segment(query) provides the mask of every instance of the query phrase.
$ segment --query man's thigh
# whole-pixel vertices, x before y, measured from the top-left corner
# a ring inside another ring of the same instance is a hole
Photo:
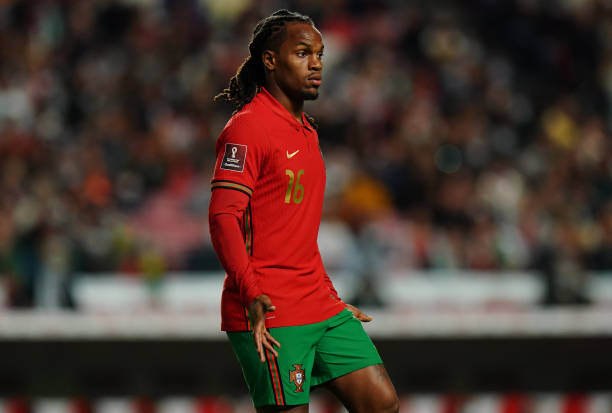
[[[255,406],[261,411],[288,411],[283,409],[309,403],[312,371],[316,343],[325,330],[324,322],[304,326],[272,328],[268,330],[272,336],[281,343],[281,347],[276,349],[278,353],[278,358],[266,350],[266,361],[262,363],[256,350],[251,332],[228,332],[229,338],[242,369],[244,377]]]
[[[351,413],[394,413],[399,411],[399,401],[393,385],[383,365],[377,364],[360,369],[339,377],[328,382],[323,385],[335,395]]]
[[[360,321],[353,317],[352,313],[346,309],[337,316],[330,320],[330,324],[317,345],[315,353],[311,385],[317,386],[339,377],[369,366],[383,363],[374,345],[364,329]]]

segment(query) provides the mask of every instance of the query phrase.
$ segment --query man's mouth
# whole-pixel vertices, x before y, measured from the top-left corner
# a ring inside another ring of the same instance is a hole
[[[321,84],[321,77],[319,76],[314,76],[307,79],[315,86],[320,86]]]

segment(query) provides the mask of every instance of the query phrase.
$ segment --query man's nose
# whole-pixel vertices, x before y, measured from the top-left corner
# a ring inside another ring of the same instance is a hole
[[[312,70],[321,70],[323,65],[321,57],[314,55],[310,60],[310,67],[308,67]]]

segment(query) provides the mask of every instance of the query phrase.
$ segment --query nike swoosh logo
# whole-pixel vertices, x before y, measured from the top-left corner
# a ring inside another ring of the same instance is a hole
[[[291,154],[289,154],[288,150],[286,154],[287,158],[287,159],[291,159],[294,156],[300,151],[298,150],[297,150]]]

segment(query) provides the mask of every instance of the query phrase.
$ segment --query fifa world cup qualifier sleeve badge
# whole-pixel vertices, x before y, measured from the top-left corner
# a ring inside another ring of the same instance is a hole
[[[305,372],[302,368],[302,364],[293,364],[294,369],[290,371],[290,382],[294,383],[296,387],[294,392],[303,392],[303,386],[305,378]]]
[[[230,143],[226,143],[224,156],[221,164],[220,169],[234,171],[239,172],[243,172],[244,168],[247,151],[247,146],[245,145]]]

